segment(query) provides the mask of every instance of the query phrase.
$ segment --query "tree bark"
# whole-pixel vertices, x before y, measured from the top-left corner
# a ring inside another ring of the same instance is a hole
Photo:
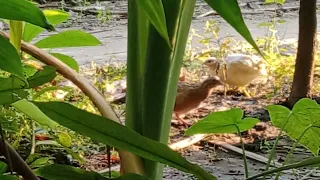
[[[314,61],[314,57],[316,38],[317,27],[316,6],[317,0],[300,0],[299,23],[299,33],[298,48],[296,60],[294,76],[290,95],[288,101],[288,106],[293,107],[296,102],[300,99],[306,97],[312,98],[312,87],[313,81]]]

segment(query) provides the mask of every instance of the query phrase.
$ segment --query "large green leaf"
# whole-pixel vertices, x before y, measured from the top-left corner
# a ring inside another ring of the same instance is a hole
[[[259,52],[259,54],[263,56],[261,52],[253,39],[251,34],[246,25],[243,19],[240,8],[238,4],[237,0],[205,0],[210,6],[212,8],[224,19],[245,39]]]
[[[212,113],[206,117],[195,124],[185,132],[186,134],[190,135],[197,134],[218,133],[237,133],[238,131],[238,127],[241,132],[251,129],[255,124],[256,124],[260,121],[259,120],[255,118],[246,118],[242,119],[243,115],[243,111],[239,108],[234,108],[226,111],[216,112]]]
[[[45,166],[38,169],[35,172],[37,176],[44,178],[48,180],[108,180],[108,178],[106,178],[96,172],[89,172],[82,169],[70,166],[65,165],[53,164],[54,165]],[[135,174],[127,174],[116,178],[112,178],[115,180],[150,180],[146,177],[145,177]]]
[[[22,89],[18,90],[13,90],[1,91],[0,94],[0,105],[9,104],[10,104],[19,100],[23,98],[26,98],[29,94],[29,93]]]
[[[38,123],[42,125],[47,126],[54,129],[55,128],[56,128],[58,124],[52,120],[47,116],[36,106],[32,103],[24,99],[21,100],[16,102],[12,104],[13,107],[25,114],[32,119]]]
[[[23,28],[23,23],[22,21],[10,20],[10,43],[16,48],[19,53],[21,49],[21,43]]]
[[[78,72],[79,72],[79,66],[76,60],[73,58],[69,56],[63,54],[57,53],[49,53],[54,56],[63,62],[71,68]]]
[[[25,85],[24,81],[23,81],[20,79],[14,76],[10,76],[12,77],[4,78],[0,78],[0,92],[7,91],[7,90],[11,90],[22,89]]]
[[[0,179],[3,180],[20,180],[17,176],[11,175],[0,175]]]
[[[23,79],[24,79],[24,75],[22,63],[20,57],[15,48],[8,40],[1,36],[0,37],[0,69],[1,69],[8,72],[13,74]],[[0,3],[1,5],[1,1]]]
[[[6,172],[8,166],[7,165],[7,164],[1,161],[0,162],[0,174],[2,174]]]
[[[50,23],[55,26],[56,25],[61,23],[65,21],[70,17],[69,13],[65,12],[66,11],[51,9],[46,9],[48,10],[43,10],[43,12],[49,22]],[[29,42],[38,35],[44,31],[44,29],[40,27],[29,23],[25,23],[23,35],[22,39],[27,42]]]
[[[28,94],[25,90],[23,90],[25,83],[20,79],[16,77],[13,76],[9,78],[0,78],[0,85],[1,83],[0,90],[0,105],[6,104],[10,104],[21,99],[22,98],[26,97]]]
[[[52,157],[43,157],[39,158],[34,161],[29,165],[30,167],[30,168],[34,169],[36,168],[43,167],[43,166],[52,164],[52,160],[55,158]]]
[[[44,65],[43,70],[39,71],[32,76],[28,78],[29,88],[32,88],[37,87],[44,84],[44,83],[51,82],[56,76],[56,71],[55,67],[49,66],[45,66]]]
[[[34,5],[28,1],[24,0],[1,0],[0,3],[0,18],[23,21],[45,28],[45,29],[54,30],[54,28],[46,19],[44,15],[41,10]]]
[[[169,47],[171,47],[171,45],[167,29],[166,20],[165,14],[162,2],[161,0],[152,0],[144,1],[138,0],[137,3],[146,14],[151,23],[159,33],[165,39],[168,44]]]
[[[90,46],[94,46],[102,44],[101,43],[97,38],[91,35],[90,34],[80,30],[67,30],[50,36],[43,39],[35,43],[36,46],[40,48],[53,48],[72,47]]]
[[[320,108],[318,104],[314,101],[307,98],[303,98],[297,102],[291,112],[288,108],[278,105],[271,105],[266,107],[270,115],[271,120],[273,124],[277,127],[282,128],[285,122],[287,123],[284,129],[288,136],[296,140],[300,139],[299,143],[307,148],[316,156],[318,155],[320,144],[320,130],[318,127],[320,127]],[[310,126],[318,126],[310,128]],[[304,131],[309,128],[306,132],[304,133]],[[303,132],[304,134],[302,138],[301,137]]]
[[[180,155],[168,147],[168,146],[145,137],[132,130],[113,121],[77,108],[69,104],[61,102],[34,102],[47,116],[62,125],[81,134],[89,137],[96,141],[111,145],[121,150],[127,150],[133,152],[139,156],[155,161],[167,164],[183,171],[195,174],[199,179],[215,179],[215,178],[197,165],[190,163]]]

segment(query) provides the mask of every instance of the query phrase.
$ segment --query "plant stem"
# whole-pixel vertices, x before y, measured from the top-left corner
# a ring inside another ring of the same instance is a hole
[[[11,172],[12,175],[13,173],[12,163],[9,153],[7,145],[6,147],[5,139],[2,128],[1,123],[0,124],[0,132],[1,140],[4,146],[4,153],[6,157],[7,162],[9,171]]]
[[[31,123],[32,129],[32,135],[31,144],[31,148],[30,155],[34,154],[35,152],[36,145],[35,134],[35,122],[32,120],[31,119],[32,123],[31,121],[32,125]]]
[[[302,133],[294,144],[292,148],[291,148],[284,161],[282,165],[283,166],[285,166],[289,158],[290,157],[291,157],[294,151],[294,150],[304,135],[311,127],[315,127],[313,125],[309,125]],[[276,176],[275,179],[277,180],[279,177],[281,173],[281,171],[279,171]]]
[[[14,171],[21,175],[25,180],[40,180],[33,172],[31,169],[24,161],[20,156],[13,148],[13,147],[4,140],[1,137],[0,144],[0,155],[4,155],[6,158],[6,159],[10,158],[13,163],[12,162],[12,167]],[[5,147],[7,147],[8,152],[8,156],[5,152]]]
[[[237,127],[238,134],[240,138],[240,142],[242,147],[243,154],[242,152],[243,156],[243,157],[245,172],[245,178],[248,178],[249,176],[247,161],[246,157],[244,144],[242,138],[240,128],[239,129],[238,125],[235,124],[236,129]]]
[[[276,148],[280,139],[282,133],[292,114],[292,111],[290,111],[290,112],[282,127],[281,128],[281,129],[277,137],[274,145],[270,153],[266,167],[265,171],[266,169],[266,172],[269,168],[271,163],[271,161],[274,155],[275,151]],[[267,179],[266,178],[265,174],[263,177],[263,180]]]

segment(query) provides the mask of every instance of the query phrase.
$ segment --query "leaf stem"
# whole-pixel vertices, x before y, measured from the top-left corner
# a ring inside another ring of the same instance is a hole
[[[248,178],[249,176],[247,161],[246,157],[244,144],[242,138],[240,128],[239,129],[238,125],[234,124],[237,129],[239,137],[240,137],[240,141],[242,148],[243,153],[241,154],[243,154],[243,158],[245,171],[245,178]]]
[[[289,158],[290,157],[291,157],[294,151],[294,150],[304,135],[311,127],[316,127],[312,125],[309,125],[301,134],[297,140],[294,144],[292,148],[291,148],[284,161],[282,165],[283,166],[285,166]],[[275,179],[277,180],[279,177],[281,173],[281,171],[279,171],[276,176]]]
[[[277,137],[274,145],[272,149],[268,158],[268,160],[265,171],[267,171],[269,169],[271,162],[271,161],[273,157],[275,152],[275,148],[276,148],[280,139],[282,133],[292,114],[292,111],[290,111],[290,113],[286,119]],[[267,179],[266,178],[266,176],[263,176],[263,180]]]

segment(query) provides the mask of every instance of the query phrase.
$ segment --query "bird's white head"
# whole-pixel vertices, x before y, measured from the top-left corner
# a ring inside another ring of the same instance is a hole
[[[208,58],[204,63],[204,65],[205,65],[211,69],[213,70],[217,70],[219,67],[219,62],[216,58],[212,57]]]

